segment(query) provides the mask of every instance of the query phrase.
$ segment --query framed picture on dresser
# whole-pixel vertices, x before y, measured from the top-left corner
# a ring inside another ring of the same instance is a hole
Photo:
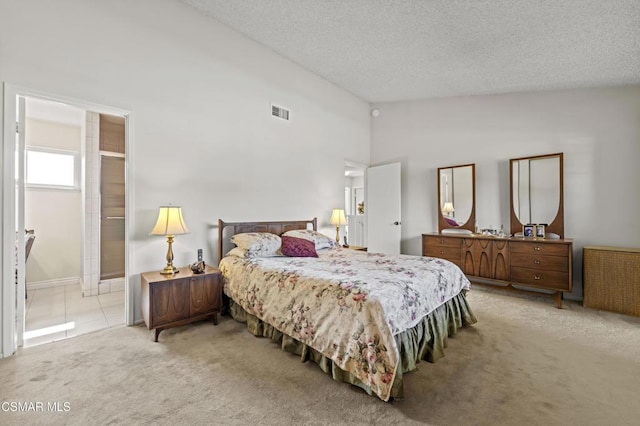
[[[526,238],[531,238],[535,236],[536,226],[532,224],[525,224],[527,225],[523,225],[523,236]]]
[[[543,224],[538,224],[536,225],[535,226],[535,234],[536,238],[545,238],[545,225]]]

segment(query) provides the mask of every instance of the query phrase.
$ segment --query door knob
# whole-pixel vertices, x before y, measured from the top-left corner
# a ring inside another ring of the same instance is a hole
[[[395,225],[397,226],[401,224],[401,222],[397,221],[395,221],[394,224]]]

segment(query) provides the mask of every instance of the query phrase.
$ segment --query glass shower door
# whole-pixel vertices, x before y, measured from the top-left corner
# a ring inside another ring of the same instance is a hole
[[[100,238],[100,280],[105,280],[124,277],[125,273],[125,158],[105,155],[101,155],[101,182],[100,187],[101,209]]]

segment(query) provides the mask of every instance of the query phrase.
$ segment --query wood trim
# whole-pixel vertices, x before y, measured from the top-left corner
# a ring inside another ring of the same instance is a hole
[[[226,253],[224,242],[225,238],[229,238],[236,234],[246,232],[268,232],[280,235],[286,231],[298,229],[307,229],[310,224],[313,230],[317,231],[317,218],[315,217],[310,220],[273,221],[241,222],[226,222],[221,219],[218,220],[218,265]],[[224,232],[226,228],[233,228],[230,234]]]

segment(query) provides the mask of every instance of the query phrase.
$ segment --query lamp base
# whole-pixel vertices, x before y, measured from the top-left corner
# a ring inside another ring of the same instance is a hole
[[[161,272],[160,270],[160,274],[165,275],[173,275],[179,273],[179,270],[172,265],[167,265]]]
[[[167,263],[165,267],[160,273],[163,275],[173,275],[179,272],[177,268],[174,267],[172,262],[174,257],[172,250],[172,244],[174,239],[174,235],[168,235],[167,237],[168,249],[167,253],[166,258]]]

